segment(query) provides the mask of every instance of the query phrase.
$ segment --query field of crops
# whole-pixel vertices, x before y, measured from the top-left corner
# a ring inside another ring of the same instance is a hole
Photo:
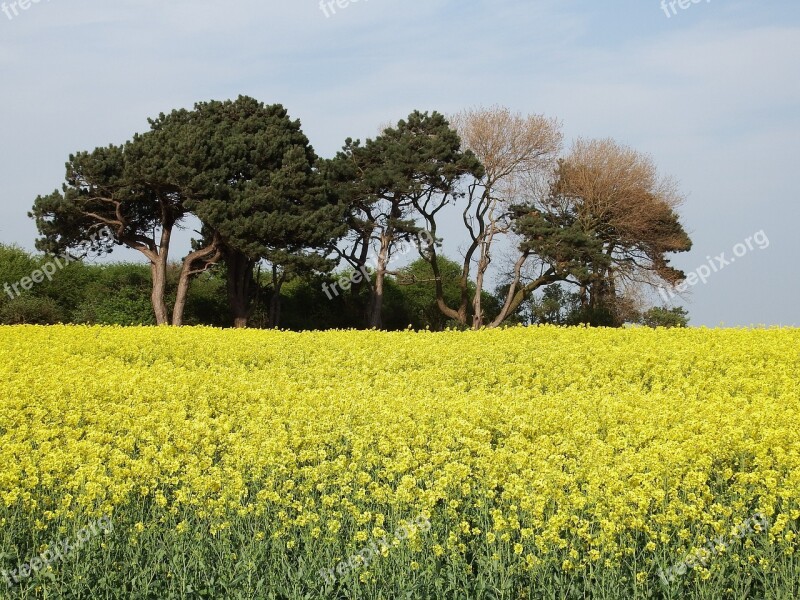
[[[14,327],[0,330],[0,598],[585,598],[800,598],[800,570],[797,559],[800,501],[800,334],[798,330],[694,330],[514,328],[500,331],[429,333],[336,332],[299,334],[277,332],[155,328]]]

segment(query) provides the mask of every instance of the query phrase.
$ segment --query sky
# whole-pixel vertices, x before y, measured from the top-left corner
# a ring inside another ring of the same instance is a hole
[[[266,103],[282,103],[297,118],[320,156],[332,156],[348,137],[364,139],[416,109],[450,114],[469,107],[499,105],[524,113],[543,114],[561,119],[567,144],[575,138],[612,138],[651,156],[662,174],[675,178],[686,199],[679,214],[695,245],[691,252],[674,256],[673,264],[687,273],[706,274],[676,303],[686,307],[695,326],[800,325],[800,234],[800,182],[795,171],[800,155],[800,3],[795,0],[746,1],[724,0],[674,0],[557,0],[443,0],[277,1],[269,0],[190,1],[0,0],[0,242],[33,250],[37,231],[27,213],[36,197],[60,187],[69,153],[125,141],[148,128],[147,118],[200,101],[250,95]],[[173,255],[188,251],[188,232]],[[456,222],[444,230],[460,236]]]

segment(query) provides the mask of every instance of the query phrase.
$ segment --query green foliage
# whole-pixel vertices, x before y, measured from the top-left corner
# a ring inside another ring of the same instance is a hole
[[[192,192],[185,205],[206,226],[221,235],[225,244],[253,259],[263,258],[280,263],[295,260],[294,254],[308,248],[326,248],[343,232],[340,209],[328,200],[322,178],[316,169],[317,157],[298,121],[290,118],[286,109],[279,104],[267,105],[242,95],[235,101],[197,103],[193,112],[175,111],[169,116],[161,116],[153,125],[157,142],[164,143],[174,139],[189,139],[188,153],[172,161],[180,164],[176,181]],[[309,256],[315,267],[321,264]]]
[[[218,327],[229,327],[232,323],[228,307],[228,303],[226,295],[226,282],[221,269],[216,269],[200,275],[194,280],[187,301],[185,319],[186,325],[204,325]]]
[[[398,279],[406,302],[406,306],[412,327],[419,330],[428,328],[435,331],[440,331],[446,328],[448,320],[437,305],[434,277],[431,265],[423,259],[418,259],[405,268],[401,270]],[[458,285],[458,281],[461,275],[461,269],[458,264],[445,258],[440,258],[440,266],[445,299],[448,304],[456,304],[460,299],[460,289]]]
[[[281,328],[298,331],[307,330],[346,329],[358,327],[363,323],[363,315],[358,311],[359,304],[355,303],[351,293],[341,293],[329,299],[323,291],[323,285],[331,286],[336,278],[336,274],[322,275],[317,274],[301,278],[293,278],[284,285],[282,293],[283,308],[281,322]]]
[[[73,262],[68,264],[62,259],[58,261],[51,257],[31,255],[19,247],[0,245],[0,286],[5,287],[0,293],[0,323],[29,323],[48,324],[70,321],[70,313],[82,296],[80,290],[84,282],[82,264]],[[39,272],[41,281],[33,284],[30,290],[24,290],[20,282],[25,279],[32,279]],[[47,267],[49,274],[44,276],[43,267]]]
[[[124,264],[114,264],[98,266],[83,266],[85,283],[81,291],[82,299],[72,313],[72,320],[76,323],[114,325],[151,325],[155,323],[149,295],[151,285],[149,268],[144,265]]]
[[[320,274],[293,278],[284,285],[282,293],[282,312],[280,328],[294,331],[363,328],[365,313],[369,300],[369,290],[363,286],[344,290],[339,283],[341,279],[349,280],[354,270],[345,269],[329,274]],[[387,278],[386,282],[384,302],[384,330],[402,330],[407,328],[410,322],[402,288],[392,278]],[[254,317],[254,325],[257,318],[258,312]]]
[[[79,261],[71,263],[56,271],[51,280],[46,279],[18,297],[0,294],[0,324],[49,324],[61,322],[110,325],[155,324],[150,298],[151,270],[147,265],[126,263],[94,264]],[[365,286],[342,289],[339,279],[349,280],[354,270],[347,269],[328,274],[310,273],[288,277],[281,289],[281,317],[278,327],[291,331],[362,328],[369,301],[369,289]],[[383,327],[388,330],[425,329],[437,331],[460,326],[446,318],[438,308],[430,262],[418,259],[385,280]],[[581,308],[579,295],[558,284],[545,287],[542,294],[523,304],[510,322],[567,325],[618,326],[618,314],[604,307]],[[185,320],[187,324],[226,327],[233,325],[229,312],[226,277],[223,269],[213,269],[196,277],[187,301]],[[0,283],[17,283],[54,259],[29,254],[20,248],[0,245]],[[657,307],[646,312],[636,321],[651,327],[684,327],[688,325],[686,309]],[[259,328],[271,327],[269,304],[272,282],[265,274],[258,283],[254,295],[256,299],[250,325]],[[455,303],[459,300],[461,266],[452,260],[439,258],[445,301]],[[484,292],[483,307],[490,320],[498,313],[508,288],[500,287],[495,296]],[[173,264],[167,271],[167,278],[173,290],[180,270]],[[470,282],[469,291],[474,293],[474,283]]]
[[[83,254],[104,254],[112,251],[112,246],[97,236],[107,222],[117,221],[121,217],[118,241],[133,244],[138,237],[151,230],[160,220],[159,204],[153,200],[154,191],[135,184],[130,177],[126,149],[122,146],[112,146],[71,154],[66,165],[65,181],[62,190],[36,198],[29,216],[34,218],[41,237],[36,242],[36,248],[51,255],[61,255],[68,251],[79,251]],[[165,210],[170,218],[179,219],[183,213],[173,200]]]
[[[0,285],[7,283],[11,284],[18,282],[24,277],[30,276],[33,271],[39,267],[39,262],[24,250],[16,246],[11,246],[0,244]],[[7,294],[0,294],[0,301],[4,298],[8,298]]]
[[[30,213],[40,233],[36,248],[52,255],[103,256],[119,244],[142,252],[153,268],[138,271],[132,265],[98,270],[71,263],[29,295],[53,301],[18,303],[6,318],[62,318],[79,322],[117,324],[170,322],[168,300],[173,306],[172,323],[244,326],[251,316],[253,326],[316,329],[333,327],[426,328],[440,330],[459,322],[492,323],[503,311],[508,286],[495,295],[481,292],[482,319],[472,319],[476,284],[461,279],[461,266],[439,257],[435,217],[440,210],[472,193],[487,171],[472,151],[462,149],[461,137],[442,114],[416,111],[366,142],[349,139],[332,160],[320,160],[300,126],[283,106],[241,96],[235,100],[203,102],[151,118],[149,130],[127,142],[69,155],[63,188],[36,198]],[[640,317],[618,292],[617,284],[639,269],[673,283],[684,275],[670,266],[667,254],[688,251],[692,245],[673,207],[678,199],[668,186],[658,185],[653,162],[609,140],[577,144],[570,157],[558,162],[547,197],[519,193],[501,217],[519,238],[520,261],[535,260],[543,267],[539,276],[517,284],[508,306],[510,322],[619,326],[632,320],[654,326],[686,326],[686,314],[654,310]],[[366,266],[376,248],[381,250],[372,280],[359,283],[334,301],[324,297],[321,284],[337,280],[323,277],[338,265],[356,269]],[[32,273],[41,261],[12,247],[0,253],[0,281],[16,282]],[[200,238],[178,266],[167,265],[171,236],[191,218],[200,220]],[[425,232],[424,257],[395,279],[387,267],[398,247]],[[530,297],[540,288],[559,281],[580,286],[580,297],[551,287],[538,299]],[[271,271],[271,277],[255,276],[262,266]],[[0,294],[0,310],[12,301]],[[199,289],[186,294],[191,280]],[[442,285],[438,304],[436,281]]]
[[[150,267],[140,264],[118,263],[97,265],[81,262],[73,262],[56,271],[51,280],[46,279],[13,299],[5,291],[0,296],[0,324],[51,324],[60,322],[81,324],[126,325],[136,324],[147,325],[155,324],[152,306],[150,302],[151,278]],[[224,279],[213,271],[198,277],[187,302],[186,323],[226,327],[232,323],[228,316]],[[0,285],[17,283],[46,264],[55,264],[53,257],[33,256],[19,248],[0,245]],[[168,279],[174,284],[178,275],[178,268],[174,266],[168,270]]]
[[[24,294],[3,304],[0,308],[0,323],[11,325],[27,324],[44,325],[50,325],[65,322],[65,313],[55,300],[47,297],[40,297]]]
[[[186,206],[203,224],[203,240],[198,246],[215,247],[225,264],[229,298],[234,318],[247,320],[257,289],[253,271],[260,260],[266,260],[286,277],[301,273],[331,270],[335,265],[324,256],[346,231],[341,210],[329,196],[317,167],[317,157],[298,120],[292,120],[281,104],[267,105],[242,95],[235,101],[197,103],[193,111],[174,111],[153,122],[153,135],[165,145],[177,140],[188,140],[188,146],[175,161],[181,166],[171,175],[182,189],[190,190]]]
[[[447,204],[458,194],[457,187],[462,178],[468,175],[479,176],[484,172],[481,164],[471,151],[462,151],[459,135],[441,114],[415,111],[395,126],[387,128],[378,136],[363,143],[349,139],[336,157],[325,165],[326,177],[344,212],[349,231],[347,248],[339,252],[351,267],[360,268],[367,264],[371,247],[380,247],[375,286],[371,288],[370,308],[367,322],[369,327],[386,327],[382,317],[382,305],[387,299],[388,292],[381,296],[378,290],[380,283],[386,275],[385,268],[399,245],[409,242],[425,230],[416,221],[419,206],[429,207],[433,204]]]
[[[612,307],[602,305],[591,307],[592,306],[580,307],[569,314],[566,325],[587,325],[593,327],[619,327],[622,325]]]
[[[643,313],[641,320],[642,324],[652,328],[662,327],[669,328],[681,328],[688,327],[689,320],[688,313],[683,307],[675,307],[671,308],[665,307],[654,307]]]
[[[347,139],[343,148],[334,159],[326,164],[327,177],[340,203],[344,207],[348,225],[359,243],[369,242],[380,231],[398,243],[423,230],[413,221],[412,208],[414,203],[439,194],[453,194],[458,181],[467,174],[478,176],[482,173],[482,166],[471,151],[462,152],[459,135],[441,114],[415,111],[394,127],[387,128],[376,139],[369,139],[363,144],[357,140]]]
[[[552,284],[544,288],[540,297],[531,299],[530,306],[530,322],[538,324],[567,325],[574,321],[581,322],[575,317],[580,309],[580,302],[579,295],[568,291],[560,284]]]
[[[253,535],[281,520],[277,510],[272,510],[260,517],[232,515],[227,528],[210,536],[208,523],[187,512],[174,515],[150,503],[140,502],[138,507],[113,514],[113,529],[93,535],[75,552],[53,563],[51,573],[43,570],[17,584],[5,598],[100,598],[126,600],[196,599],[277,600],[347,599],[358,600],[390,599],[425,600],[436,598],[458,600],[466,598],[504,600],[557,598],[567,600],[593,598],[647,600],[692,600],[764,598],[781,599],[797,598],[800,593],[800,564],[796,556],[780,552],[775,545],[755,539],[756,553],[771,566],[768,570],[756,565],[746,570],[727,552],[714,557],[712,575],[709,579],[690,569],[667,586],[662,583],[657,568],[646,568],[632,559],[597,566],[588,574],[565,570],[561,564],[566,551],[556,548],[531,570],[509,565],[514,555],[510,544],[496,542],[497,548],[476,543],[466,556],[449,550],[439,557],[430,549],[435,540],[443,540],[459,524],[436,512],[431,517],[431,530],[419,534],[422,549],[416,552],[406,541],[390,546],[387,555],[326,582],[322,574],[380,539],[372,536],[355,547],[322,542],[306,532],[287,539],[260,538]],[[7,526],[0,530],[0,542],[16,554],[8,554],[0,566],[11,571],[38,554],[36,549],[49,540],[77,540],[78,528],[95,520],[86,517],[76,523],[63,523],[66,532],[35,530],[25,515],[4,509]],[[348,522],[340,533],[342,540],[354,539],[360,527]],[[480,523],[492,523],[489,507],[470,517]],[[401,518],[396,516],[385,525],[390,540]],[[676,559],[666,555],[663,568],[669,568]],[[360,581],[363,573],[372,573],[367,583]],[[789,524],[789,532],[796,533],[796,524]],[[643,540],[636,551],[645,553]],[[415,514],[401,515],[411,522]],[[731,549],[740,550],[742,541]]]

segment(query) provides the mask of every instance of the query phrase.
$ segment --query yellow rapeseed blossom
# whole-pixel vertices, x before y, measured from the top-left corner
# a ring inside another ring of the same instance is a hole
[[[183,533],[203,522],[203,536],[222,536],[243,521],[250,523],[253,541],[320,556],[348,550],[347,557],[372,543],[379,558],[415,552],[413,567],[423,572],[431,560],[462,561],[458,568],[467,573],[466,555],[504,562],[511,573],[551,566],[570,572],[637,561],[633,577],[641,583],[656,560],[704,555],[705,565],[695,570],[704,579],[718,558],[771,567],[758,550],[767,541],[789,556],[797,549],[797,521],[800,514],[800,331],[792,329],[742,330],[563,329],[551,327],[441,333],[223,331],[204,328],[0,327],[0,523],[19,522],[20,513],[38,530],[108,514],[132,524],[131,544],[162,526]],[[765,515],[738,538],[731,532],[756,514]],[[360,581],[372,581],[372,571],[362,571]]]

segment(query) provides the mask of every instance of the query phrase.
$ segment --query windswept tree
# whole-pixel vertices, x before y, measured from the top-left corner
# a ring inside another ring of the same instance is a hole
[[[611,320],[618,324],[625,308],[624,287],[654,286],[662,283],[675,284],[685,277],[682,272],[670,266],[669,254],[689,251],[692,242],[680,222],[676,209],[683,200],[671,180],[659,176],[656,166],[648,156],[610,140],[577,140],[567,157],[559,162],[550,195],[546,199],[515,206],[515,231],[522,236],[522,248],[534,254],[547,268],[547,273],[569,273],[567,280],[577,284],[581,306],[589,315],[598,311],[609,313]],[[511,302],[512,311],[518,306],[519,294]]]
[[[501,107],[471,109],[455,115],[451,120],[465,147],[475,155],[483,167],[467,185],[461,210],[461,216],[469,237],[463,256],[459,300],[454,304],[447,301],[442,286],[438,286],[437,301],[444,315],[463,325],[478,329],[487,324],[483,303],[485,283],[495,248],[513,229],[513,205],[521,201],[520,196],[537,190],[545,190],[561,146],[562,136],[558,121],[539,115],[522,115]],[[424,198],[415,205],[432,237],[436,238],[439,225],[438,219],[443,203],[458,197],[452,194],[450,198]],[[439,254],[433,245],[425,255],[440,281]],[[493,316],[488,324],[495,325],[504,322],[511,310],[503,307],[502,313]],[[529,257],[523,253],[520,269]]]
[[[416,222],[415,207],[432,203],[444,206],[458,191],[458,184],[465,175],[481,176],[481,165],[472,153],[462,151],[459,137],[442,115],[435,112],[431,114],[416,111],[395,126],[386,128],[380,135],[364,144],[348,139],[343,149],[328,165],[329,179],[334,185],[341,204],[346,208],[346,221],[350,230],[346,247],[339,250],[341,258],[356,270],[373,267],[375,277],[360,284],[370,286],[370,299],[366,326],[381,328],[381,315],[386,275],[393,274],[388,267],[399,245],[418,242],[423,229]]]
[[[251,98],[241,97],[235,101],[198,103],[193,110],[176,110],[150,120],[150,130],[120,147],[112,146],[70,156],[64,190],[36,199],[32,212],[42,237],[37,247],[53,253],[72,249],[105,225],[113,231],[116,242],[143,253],[150,263],[153,282],[151,298],[157,323],[181,325],[191,277],[224,260],[228,264],[229,296],[236,324],[244,326],[249,309],[249,284],[256,263],[273,253],[300,262],[309,249],[327,247],[337,236],[338,208],[329,200],[316,167],[316,156],[296,121],[291,120],[282,105],[267,106]],[[182,259],[171,320],[165,301],[167,265],[174,228],[186,225],[192,216],[202,227],[190,253]],[[318,257],[309,256],[305,263],[311,268],[326,268]]]
[[[183,225],[207,196],[199,175],[210,169],[211,164],[196,117],[191,111],[182,110],[150,120],[150,131],[137,135],[123,146],[112,146],[72,155],[67,164],[66,180],[61,192],[37,197],[31,213],[42,236],[36,244],[39,249],[49,252],[64,252],[76,248],[95,231],[106,226],[113,232],[116,242],[142,253],[150,263],[152,279],[151,300],[158,325],[182,323],[190,277],[221,258],[218,237],[209,243],[195,248],[181,261],[176,298],[171,317],[166,302],[167,268],[174,230]]]
[[[212,149],[221,140],[210,138],[198,106],[194,110],[178,109],[149,120],[150,130],[143,134],[137,134],[125,146],[127,178],[135,185],[148,189],[163,190],[181,209],[181,218],[174,223],[167,221],[161,223],[162,231],[171,231],[173,227],[182,227],[187,219],[198,216],[204,205],[215,191],[213,182],[219,183],[220,166]],[[182,325],[190,284],[193,277],[219,262],[222,257],[222,240],[218,235],[214,235],[202,244],[194,243],[190,252],[182,258],[178,275],[178,282],[171,320],[162,320],[157,317],[158,324]],[[160,252],[160,262],[166,261],[168,252],[168,244]],[[159,277],[163,266],[159,263]]]
[[[74,251],[105,226],[113,231],[116,243],[141,252],[151,265],[152,285],[151,299],[157,324],[169,324],[169,315],[165,300],[167,264],[173,230],[187,215],[184,196],[175,186],[137,180],[131,174],[130,143],[123,146],[111,146],[71,155],[66,165],[66,176],[62,190],[36,198],[30,216],[35,219],[41,237],[37,241],[36,248],[53,255]]]

